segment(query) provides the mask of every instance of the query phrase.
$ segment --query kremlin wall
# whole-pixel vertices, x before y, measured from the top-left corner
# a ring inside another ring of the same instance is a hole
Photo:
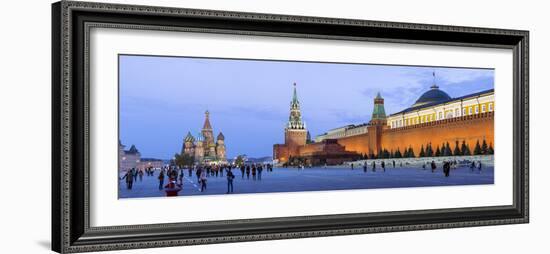
[[[384,106],[384,100],[379,93],[374,100],[374,107],[371,119],[368,123],[357,125],[350,125],[336,128],[316,137],[314,142],[309,140],[305,123],[302,119],[295,84],[289,121],[285,129],[285,144],[274,144],[273,155],[275,163],[284,164],[293,159],[298,158],[307,163],[317,165],[334,165],[363,158],[366,154],[369,158],[376,158],[383,149],[393,153],[398,150],[403,153],[405,149],[413,149],[415,156],[419,155],[422,147],[426,148],[429,143],[434,150],[447,142],[453,150],[457,141],[460,144],[465,143],[470,151],[474,151],[475,144],[484,142],[494,148],[494,89],[452,98],[435,84],[426,92],[409,108],[386,117]]]

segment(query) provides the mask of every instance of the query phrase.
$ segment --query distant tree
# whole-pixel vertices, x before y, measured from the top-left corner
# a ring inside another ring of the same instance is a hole
[[[386,149],[384,149],[384,152],[385,158],[391,158],[391,153]]]
[[[441,152],[439,146],[437,146],[435,154],[436,158],[437,157],[441,156]]]
[[[426,156],[428,157],[432,157],[434,152],[432,148],[431,143],[428,143],[427,145],[426,152]]]
[[[238,155],[236,159],[235,160],[235,164],[239,166],[243,165],[244,163],[244,156],[242,155]],[[292,156],[289,157],[289,163],[292,159]]]
[[[419,153],[419,157],[425,157],[425,154],[424,145],[422,145]]]
[[[413,148],[410,146],[409,145],[408,154],[410,158],[414,158],[415,156],[415,154]]]
[[[182,157],[180,154],[176,153],[175,153],[173,157],[172,162],[171,164],[175,166],[181,167],[183,166],[183,162]]]
[[[469,147],[465,142],[465,140],[463,140],[461,148],[461,151],[462,155],[471,155],[471,153]]]
[[[182,154],[176,154],[175,157],[175,164],[180,167],[188,166],[192,166],[194,163],[194,157],[184,153]]]
[[[473,153],[473,155],[481,155],[482,152],[480,144],[479,145],[479,140],[477,140]]]
[[[452,156],[452,151],[450,147],[450,145],[447,141],[446,143],[445,148],[445,156]]]
[[[399,147],[398,147],[394,154],[394,158],[402,158],[403,156],[400,151]]]
[[[484,139],[482,143],[481,150],[481,154],[485,155],[488,154],[488,146],[485,139]]]
[[[461,151],[459,147],[459,142],[457,139],[455,142],[455,147],[453,153],[454,156],[458,156],[462,155]]]
[[[409,152],[408,148],[405,148],[403,154],[403,158],[409,158],[410,156],[409,157]]]
[[[488,149],[487,154],[492,155],[494,154],[494,150],[492,146],[492,144],[490,144]]]

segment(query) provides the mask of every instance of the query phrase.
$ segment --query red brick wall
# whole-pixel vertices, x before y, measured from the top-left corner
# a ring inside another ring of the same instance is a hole
[[[445,142],[449,142],[452,151],[455,146],[455,141],[459,141],[459,146],[464,139],[472,152],[478,139],[481,145],[484,138],[488,145],[492,143],[494,148],[494,114],[491,112],[482,114],[460,117],[412,126],[390,129],[386,129],[383,133],[381,146],[388,150],[395,150],[399,147],[400,151],[403,152],[403,148],[411,146],[414,151],[416,156],[418,156],[421,146],[431,142],[434,153],[437,146]]]
[[[431,142],[435,153],[436,146],[448,141],[453,150],[458,139],[460,145],[464,139],[472,152],[478,139],[481,144],[484,138],[488,145],[492,143],[494,149],[494,114],[491,112],[475,115],[455,118],[400,128],[388,129],[383,130],[381,136],[381,148],[395,151],[398,147],[403,154],[404,147],[412,147],[416,156],[418,156],[421,146]],[[338,139],[338,143],[344,146],[347,151],[354,151],[363,154],[369,154],[370,143],[374,141],[373,137],[369,137],[369,133],[355,136]],[[372,148],[377,147],[373,143]],[[373,151],[375,155],[379,151]]]
[[[360,135],[338,139],[338,143],[343,146],[344,146],[346,151],[353,151],[362,154],[369,154],[369,135],[370,134],[366,133]]]
[[[435,152],[437,146],[441,146],[442,143],[449,142],[452,151],[455,146],[455,141],[459,141],[459,146],[464,139],[469,146],[472,153],[476,143],[479,139],[480,145],[485,138],[488,145],[492,144],[494,149],[494,112],[488,112],[475,115],[460,117],[412,126],[390,129],[386,128],[382,128],[376,131],[381,135],[379,140],[381,144],[372,144],[377,140],[373,135],[372,128],[368,128],[370,133],[338,139],[338,143],[345,147],[346,151],[356,152],[360,154],[370,154],[370,152],[377,154],[377,149],[374,151],[369,151],[379,146],[390,151],[395,151],[398,147],[403,154],[405,148],[412,147],[416,156],[418,156],[422,145],[426,146],[430,141]],[[289,155],[294,156],[305,153],[310,153],[321,148],[320,144],[296,147],[280,145],[274,145],[274,157],[285,162]]]

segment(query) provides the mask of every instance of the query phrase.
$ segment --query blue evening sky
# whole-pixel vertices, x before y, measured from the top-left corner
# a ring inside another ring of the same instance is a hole
[[[284,128],[289,115],[289,107],[292,94],[292,84],[296,82],[303,117],[313,138],[331,129],[349,124],[359,124],[369,121],[373,106],[373,99],[378,91],[385,100],[385,108],[388,115],[410,107],[422,93],[428,90],[433,83],[432,71],[436,73],[436,83],[453,98],[494,87],[494,70],[480,69],[403,66],[272,61],[140,56],[121,55],[119,59],[119,99],[120,107],[119,120],[120,140],[128,147],[134,143],[144,157],[168,159],[181,150],[182,141],[189,130],[195,137],[200,131],[204,121],[204,111],[210,111],[210,119],[216,136],[221,130],[225,137],[228,159],[243,153],[251,157],[272,156],[272,145],[284,142]]]

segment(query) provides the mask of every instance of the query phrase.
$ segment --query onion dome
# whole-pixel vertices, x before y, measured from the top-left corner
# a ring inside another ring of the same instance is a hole
[[[202,133],[199,132],[196,139],[197,142],[201,142],[204,141],[204,135],[203,137]]]
[[[217,140],[224,140],[225,138],[223,134],[221,133],[223,132],[220,132],[217,137]]]
[[[188,133],[184,140],[185,142],[189,142],[193,143],[195,140],[195,139],[189,131]]]

